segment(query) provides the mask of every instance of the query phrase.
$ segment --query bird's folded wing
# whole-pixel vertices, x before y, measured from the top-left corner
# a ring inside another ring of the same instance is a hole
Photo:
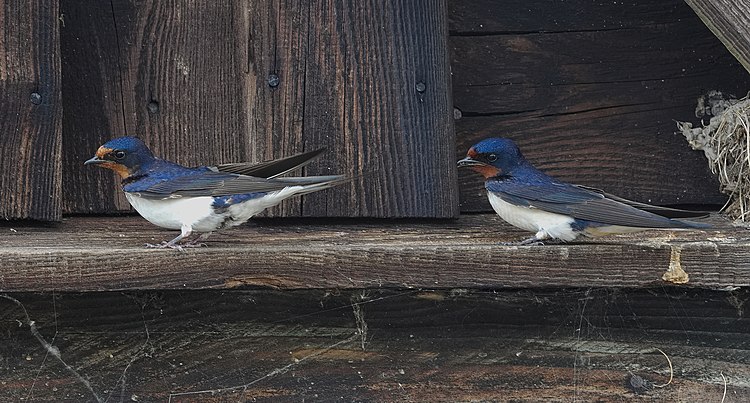
[[[207,196],[225,196],[239,194],[270,192],[277,191],[289,186],[303,186],[321,184],[342,180],[342,176],[317,176],[293,178],[279,178],[269,179],[243,175],[210,171],[205,171],[200,173],[182,176],[159,182],[146,188],[137,190],[141,197],[154,198],[192,197]]]
[[[689,225],[660,216],[607,197],[603,194],[584,188],[559,182],[528,184],[509,181],[490,181],[486,184],[488,190],[493,192],[507,202],[515,205],[531,207],[550,212],[572,216],[577,219],[592,221],[612,225],[648,228],[671,228]]]
[[[687,210],[653,205],[639,202],[619,197],[605,192],[599,189],[580,185],[574,185],[577,187],[604,195],[605,197],[631,206],[640,209],[669,218],[688,218],[705,217],[711,214],[709,211],[695,210]]]
[[[259,163],[230,163],[218,165],[213,169],[219,172],[231,173],[257,177],[262,178],[274,178],[300,168],[308,164],[324,152],[326,148],[321,148],[316,150],[298,154],[292,156],[270,161]]]

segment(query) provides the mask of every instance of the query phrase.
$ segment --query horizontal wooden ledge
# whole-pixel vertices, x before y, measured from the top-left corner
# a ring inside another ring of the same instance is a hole
[[[155,227],[139,217],[69,217],[56,227],[15,226],[6,222],[0,229],[0,290],[5,291],[87,291],[153,289],[226,289],[244,286],[257,286],[284,289],[326,288],[523,288],[590,287],[651,287],[671,283],[713,289],[728,289],[750,285],[750,232],[718,217],[709,219],[717,228],[707,231],[649,231],[570,244],[535,246],[500,246],[499,242],[519,239],[527,235],[504,223],[494,214],[465,215],[457,220],[386,220],[268,219],[213,235],[205,248],[178,251],[145,249],[142,244],[171,239],[176,233]]]

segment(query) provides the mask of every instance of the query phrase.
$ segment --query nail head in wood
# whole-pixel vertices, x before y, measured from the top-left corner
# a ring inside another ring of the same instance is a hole
[[[153,100],[149,102],[147,106],[148,111],[152,114],[156,114],[159,110],[159,103],[156,101]]]
[[[40,94],[36,92],[32,92],[30,96],[30,100],[33,104],[37,105],[41,104],[42,98]]]
[[[426,87],[425,83],[421,82],[418,82],[416,85],[416,91],[419,93],[424,93],[426,89]]]
[[[278,86],[280,82],[280,78],[275,74],[270,74],[268,80],[268,85],[273,88],[277,87]]]

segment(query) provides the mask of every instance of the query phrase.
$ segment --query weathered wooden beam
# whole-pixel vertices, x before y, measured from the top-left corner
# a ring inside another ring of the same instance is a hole
[[[562,287],[642,287],[677,283],[694,287],[717,288],[750,286],[750,233],[717,219],[717,229],[705,231],[654,231],[570,244],[539,246],[501,246],[499,242],[518,240],[528,235],[505,224],[494,214],[466,216],[456,221],[430,222],[373,222],[361,223],[306,221],[264,221],[215,235],[206,248],[183,251],[145,249],[143,245],[173,238],[174,233],[154,227],[139,217],[69,218],[56,228],[0,227],[0,291],[99,291],[103,290],[232,288],[244,286],[262,286],[283,289],[312,288],[477,288]]]
[[[0,95],[0,219],[31,219],[47,221],[57,221],[61,219],[62,180],[61,171],[62,123],[62,111],[60,79],[59,17],[57,1],[33,1],[7,0],[0,2]]]
[[[0,350],[7,370],[0,372],[0,399],[4,401],[149,401],[197,402],[305,400],[406,401],[614,401],[633,400],[676,401],[721,401],[726,383],[726,402],[750,401],[750,321],[741,303],[749,298],[747,290],[720,292],[659,287],[648,290],[575,289],[559,291],[393,290],[354,290],[339,292],[323,290],[275,291],[271,290],[62,294],[16,294],[0,296]],[[634,375],[648,382],[637,397],[632,388]]]
[[[706,25],[721,41],[724,45],[745,68],[750,74],[750,3],[744,0],[685,0]]]

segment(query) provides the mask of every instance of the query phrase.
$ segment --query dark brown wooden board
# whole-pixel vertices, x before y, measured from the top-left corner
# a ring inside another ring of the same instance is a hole
[[[502,246],[497,243],[523,239],[529,235],[504,224],[495,214],[466,216],[456,221],[360,221],[266,220],[214,235],[205,248],[180,251],[147,249],[142,245],[171,239],[176,233],[157,228],[138,217],[68,218],[58,227],[0,226],[0,291],[98,291],[107,290],[235,288],[241,286],[264,286],[282,289],[333,288],[339,289],[393,287],[405,288],[436,287],[459,288],[576,287],[644,287],[686,282],[687,287],[721,288],[750,286],[750,233],[746,229],[733,227],[721,219],[715,219],[716,229],[705,231],[651,231],[568,244],[537,246]]]
[[[722,41],[725,46],[750,73],[750,4],[742,0],[719,0],[715,1],[697,0],[685,0],[711,31]]]
[[[658,288],[647,290],[615,290],[598,289],[477,291],[473,290],[308,290],[296,291],[248,290],[239,291],[13,294],[0,297],[0,348],[2,359],[0,398],[4,401],[143,401],[202,402],[303,400],[308,401],[691,401],[742,402],[750,400],[750,321],[746,313],[747,290],[728,292]],[[669,363],[657,349],[668,355],[674,379],[665,387],[652,387],[637,395],[627,386],[635,375],[654,385],[663,385],[669,382]],[[59,356],[46,350],[29,326],[31,320],[40,339]]]
[[[119,180],[111,171],[83,166],[83,162],[92,157],[99,146],[108,139],[126,134],[122,99],[123,93],[119,56],[117,48],[117,29],[112,16],[112,3],[105,1],[60,0],[60,5],[63,108],[63,148],[62,171],[65,191],[63,195],[63,208],[66,213],[99,213],[115,210],[129,210],[129,205],[120,189]]]
[[[676,132],[675,119],[698,122],[694,114],[698,97],[710,90],[720,90],[742,97],[750,88],[750,76],[681,0],[618,2],[559,2],[552,5],[542,1],[493,2],[474,0],[449,2],[454,102],[461,116],[456,122],[458,156],[463,156],[471,145],[486,137],[510,137],[518,141],[527,157],[541,169],[563,180],[601,188],[624,197],[659,204],[721,204],[725,199],[701,152],[692,151],[682,135]],[[471,172],[459,172],[461,211],[490,211],[481,179]]]
[[[329,149],[321,160],[304,169],[305,174],[347,174],[355,180],[325,193],[292,200],[268,213],[273,216],[455,217],[458,212],[447,41],[446,1],[440,0],[415,2],[297,1],[268,0],[252,2],[184,2],[167,6],[160,2],[115,0],[105,7],[95,2],[63,2],[69,31],[63,38],[67,69],[66,104],[79,113],[66,118],[66,148],[74,149],[65,165],[72,188],[67,194],[66,213],[110,213],[127,209],[112,180],[80,164],[103,141],[124,134],[141,136],[157,155],[187,165],[266,160],[325,146]],[[87,103],[104,104],[86,111]],[[425,92],[417,92],[418,84],[425,84]],[[376,30],[369,23],[380,21]]]
[[[310,27],[307,62],[305,116],[316,118],[304,120],[305,137],[308,142],[325,145],[340,154],[327,154],[308,169],[313,173],[328,173],[326,166],[353,176],[362,175],[354,185],[311,196],[305,202],[305,216],[328,215],[328,209],[342,209],[352,213],[341,215],[386,217],[391,216],[418,216],[409,211],[421,211],[423,217],[455,217],[458,213],[455,160],[449,144],[455,145],[451,105],[446,6],[446,0],[384,1],[325,1],[314,2],[310,7]]]
[[[61,217],[62,180],[61,176],[62,112],[60,80],[60,60],[58,6],[57,2],[8,0],[0,3],[0,105],[0,219],[30,219],[46,221],[58,221]]]

